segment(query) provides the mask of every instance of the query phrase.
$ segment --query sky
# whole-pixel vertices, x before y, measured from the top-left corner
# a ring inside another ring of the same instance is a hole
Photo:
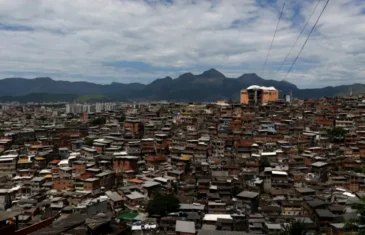
[[[325,4],[326,0],[287,0],[271,51],[264,70],[265,62],[284,0],[111,0],[0,0],[0,78],[17,77],[31,78],[38,77],[50,77],[56,80],[83,81],[105,84],[113,82],[128,83],[132,82],[149,83],[155,79],[170,76],[174,78],[185,72],[200,73],[211,68],[216,68],[228,77],[234,78],[246,73],[255,73],[266,79],[282,80],[300,49]],[[300,56],[286,80],[302,88],[311,88],[354,83],[365,83],[365,0],[330,0],[328,5]],[[297,43],[280,70],[278,70],[315,8],[314,12]]]

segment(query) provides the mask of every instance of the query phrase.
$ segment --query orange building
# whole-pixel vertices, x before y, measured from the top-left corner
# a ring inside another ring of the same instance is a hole
[[[247,88],[248,89],[241,90],[240,95],[240,103],[243,104],[262,104],[277,100],[279,99],[279,91],[277,90],[273,87],[266,87],[254,85]]]

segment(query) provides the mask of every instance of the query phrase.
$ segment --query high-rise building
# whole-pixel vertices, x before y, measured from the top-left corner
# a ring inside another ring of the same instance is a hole
[[[264,104],[269,102],[272,101],[278,100],[279,96],[279,91],[273,87],[267,87],[254,85],[247,88],[248,89],[241,90],[240,95],[240,103],[243,104]]]
[[[105,103],[104,106],[105,111],[110,111],[115,109],[115,103]]]
[[[103,111],[110,111],[115,109],[116,108],[116,104],[114,103],[97,103],[95,104],[66,104],[66,113],[79,113],[77,114],[86,113],[99,113]]]
[[[95,109],[96,113],[98,113],[102,112],[103,108],[103,104],[101,103],[96,103],[95,105]]]
[[[71,113],[71,105],[70,104],[66,104],[66,113]]]

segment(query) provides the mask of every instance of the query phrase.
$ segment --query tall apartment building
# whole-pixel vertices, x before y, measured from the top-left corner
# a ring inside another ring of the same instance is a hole
[[[102,112],[103,108],[103,104],[101,103],[96,103],[95,106],[95,112],[99,113]]]
[[[79,114],[84,113],[99,113],[103,111],[110,111],[115,109],[116,105],[115,103],[98,103],[94,104],[66,104],[66,113],[75,113]]]
[[[104,109],[105,111],[109,111],[114,110],[116,105],[114,104],[116,103],[104,103]]]
[[[243,104],[264,104],[269,102],[272,101],[278,100],[279,96],[279,91],[277,90],[273,87],[267,87],[254,85],[247,88],[248,89],[241,90],[240,95],[240,103]]]

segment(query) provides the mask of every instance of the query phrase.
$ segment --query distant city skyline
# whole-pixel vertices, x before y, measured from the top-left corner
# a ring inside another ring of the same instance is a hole
[[[0,11],[0,78],[17,77],[31,78],[38,77],[50,77],[56,80],[83,81],[105,84],[113,82],[127,83],[136,82],[147,84],[158,78],[169,76],[174,78],[185,72],[200,73],[210,68],[215,68],[220,71],[227,77],[237,77],[245,73],[256,73],[265,79],[273,79],[274,75],[298,36],[306,21],[317,4],[318,0],[286,1],[283,13],[264,74],[261,74],[284,0],[231,0],[211,1],[147,0],[143,1],[121,0],[95,0],[53,1],[41,0],[35,1],[30,4],[26,1],[2,0]],[[328,5],[317,26],[287,80],[301,88],[308,88],[357,83],[364,83],[365,70],[362,66],[365,61],[365,47],[363,43],[365,36],[365,1],[353,0],[332,0]],[[275,79],[281,80],[294,59],[325,3],[321,0],[297,45]]]

